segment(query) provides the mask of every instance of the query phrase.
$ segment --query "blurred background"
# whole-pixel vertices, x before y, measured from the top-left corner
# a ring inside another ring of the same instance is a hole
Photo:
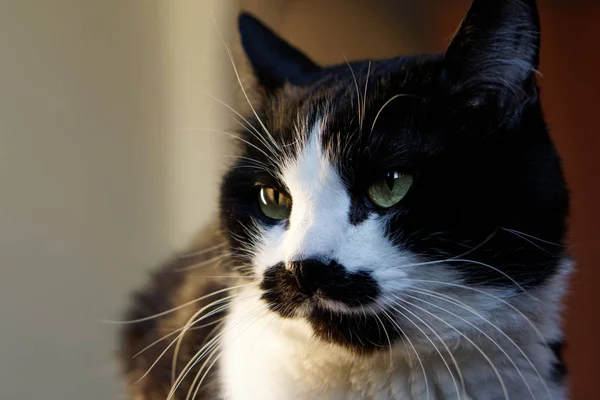
[[[234,20],[240,8],[250,10],[321,64],[336,63],[346,58],[377,58],[408,53],[436,52],[444,50],[468,6],[468,1],[430,0],[170,0],[0,0],[0,386],[2,399],[116,399],[124,397],[116,359],[116,326],[100,322],[104,319],[119,319],[130,292],[144,283],[148,271],[186,244],[215,212],[216,189],[229,146],[224,137],[212,130],[230,126],[229,111],[209,96],[242,107],[237,101],[239,90],[221,36],[233,49],[240,70],[248,71],[238,46]],[[599,297],[600,224],[600,136],[596,131],[600,77],[600,1],[540,0],[543,34],[541,73],[542,98],[553,136],[561,154],[572,193],[571,242],[578,265],[567,306],[568,361],[572,374],[573,400],[597,399],[600,347]]]

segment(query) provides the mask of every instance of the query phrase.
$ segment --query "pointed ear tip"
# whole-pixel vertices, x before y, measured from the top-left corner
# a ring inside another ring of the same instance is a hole
[[[241,11],[238,17],[238,28],[240,32],[250,29],[254,26],[259,25],[260,23],[256,17],[252,14],[246,11]]]

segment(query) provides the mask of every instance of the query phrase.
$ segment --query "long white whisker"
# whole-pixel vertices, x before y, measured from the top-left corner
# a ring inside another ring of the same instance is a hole
[[[476,292],[490,297],[498,301],[507,306],[520,315],[531,327],[535,332],[542,342],[542,343],[546,343],[546,340],[543,336],[540,331],[531,320],[530,318],[526,316],[523,312],[507,301],[497,296],[477,288],[459,284],[449,282],[445,282],[432,280],[424,280],[408,278],[405,280],[408,282],[413,282],[443,285],[462,289]]]
[[[162,317],[162,316],[167,315],[180,310],[189,306],[216,295],[221,293],[256,284],[256,282],[250,282],[243,284],[229,287],[222,289],[216,291],[196,299],[192,300],[181,305],[165,311],[146,317],[132,320],[122,321],[102,321],[110,324],[131,324],[138,323]]]
[[[373,132],[374,128],[379,117],[383,110],[393,101],[399,98],[404,97],[410,97],[419,99],[423,100],[422,99],[421,97],[405,93],[401,93],[403,94],[397,94],[393,96],[384,103],[377,113],[372,124],[370,132],[371,133]]]
[[[210,128],[197,128],[193,129],[190,129],[190,131],[203,131],[210,132],[219,133],[240,141],[250,146],[260,152],[264,155],[269,158],[273,157],[275,156],[267,154],[263,149],[262,149],[250,142],[246,140],[235,134],[222,130]]]
[[[505,384],[503,379],[496,366],[485,352],[472,340],[466,335],[462,332],[444,320],[433,313],[404,299],[397,298],[402,302],[416,308],[425,313],[433,317],[443,323],[456,332],[473,346],[484,358],[488,363],[496,375],[504,394],[505,400],[509,400],[508,391]]]
[[[205,372],[202,377],[198,383],[192,399],[195,399],[198,392],[205,378],[214,365],[218,360],[222,354],[222,350],[220,354],[216,356],[214,361],[207,367]],[[211,353],[211,354],[200,368],[198,373],[191,386],[194,387],[196,381],[202,370],[203,370],[210,359],[220,348],[218,344]],[[260,319],[269,314],[267,307],[262,307],[259,309],[266,312],[262,316],[258,318],[248,326],[244,329],[247,330],[255,323]],[[261,336],[263,331],[264,332],[277,316],[274,313],[269,321],[264,327],[259,335],[256,336]],[[233,340],[238,340],[242,333],[241,331]]]
[[[393,351],[390,337],[385,326],[380,318],[377,313],[372,310],[371,309],[372,314],[377,320],[381,326],[388,341],[389,346],[390,366],[394,365],[393,364],[393,355],[392,351]]]
[[[504,272],[497,268],[485,263],[473,260],[465,259],[449,259],[445,261],[454,262],[460,262],[469,263],[477,265],[486,267],[492,270],[505,277],[513,283],[516,287],[533,300],[539,302],[537,298],[531,294],[521,285],[513,278]]]
[[[195,356],[190,359],[177,378],[168,395],[166,400],[171,400],[175,394],[177,390],[191,370],[202,360],[204,356],[210,352],[214,347],[219,345],[224,335],[224,331],[222,331],[207,343],[197,352]],[[254,310],[235,323],[232,327],[235,327],[255,315],[259,311],[263,310],[267,307],[265,305]]]
[[[176,272],[184,272],[192,270],[201,268],[208,265],[214,265],[214,263],[227,258],[231,256],[233,254],[231,253],[222,253],[212,258],[187,266],[175,269],[173,270]]]
[[[237,68],[235,64],[234,59],[232,52],[221,33],[217,30],[231,62],[232,66],[238,82],[246,100],[257,120],[267,135],[274,141],[273,137],[260,118],[249,98],[242,82]],[[216,28],[216,20],[214,19],[214,15],[212,15],[213,21]]]
[[[363,97],[363,99],[362,120],[360,120],[360,130],[362,131],[364,123],[364,121],[366,113],[367,93],[372,62],[370,61],[369,60],[368,66],[366,79]]]
[[[355,83],[356,89],[357,98],[357,102],[359,125],[361,124],[360,121],[362,121],[361,111],[362,109],[360,92],[357,78],[353,69],[350,63],[344,54],[344,59],[349,68]]]
[[[548,394],[551,400],[553,397],[547,384],[536,367],[528,356],[516,342],[501,329],[491,321],[480,314],[474,309],[463,304],[458,300],[446,295],[437,293],[426,289],[408,289],[409,291],[432,297],[449,303],[457,306],[473,314],[491,326],[510,342],[519,352],[528,363],[539,379],[543,384]],[[534,397],[532,392],[532,397]]]
[[[252,128],[250,133],[261,142],[264,146],[268,148],[271,153],[275,156],[278,154],[278,145],[270,135],[268,140],[253,126],[255,125],[250,124],[251,129]],[[250,129],[245,125],[233,116],[232,115],[232,119],[246,131],[250,131]]]
[[[156,340],[142,349],[132,356],[133,359],[137,357],[149,349],[157,344],[182,331],[186,328],[187,324],[185,326],[172,331],[166,335]],[[221,302],[224,300],[220,299],[215,301],[195,313],[190,319],[194,318],[207,309],[212,306],[216,305],[215,303]],[[229,296],[224,299],[233,298],[235,296]]]
[[[467,324],[489,340],[493,344],[497,347],[500,351],[508,360],[515,369],[517,373],[521,378],[525,384],[532,398],[535,400],[536,398],[527,380],[520,369],[516,364],[512,357],[507,353],[497,341],[490,336],[484,331],[467,320],[449,310],[446,309],[438,305],[415,296],[410,295],[405,293],[404,296],[408,297],[415,300],[422,302],[430,306],[440,310],[454,317]],[[497,329],[501,332],[498,327]],[[518,348],[518,346],[514,345]]]
[[[193,258],[204,254],[221,248],[226,246],[227,244],[226,242],[222,242],[220,243],[212,246],[196,251],[183,253],[176,256],[177,259],[182,259]]]
[[[550,242],[524,232],[519,231],[512,229],[502,227],[501,229],[506,231],[510,233],[517,234],[521,236],[527,237],[546,244],[564,248],[569,247],[563,244]]]
[[[171,380],[171,384],[174,385],[178,357],[179,351],[185,335],[192,327],[202,320],[207,318],[219,312],[226,310],[229,306],[229,301],[237,296],[237,294],[233,294],[224,298],[220,300],[215,301],[210,304],[214,306],[218,304],[227,303],[224,305],[219,307],[207,314],[201,318],[196,320],[198,313],[194,314],[188,321],[184,327],[180,335],[178,336],[172,359]]]
[[[272,151],[271,147],[263,136],[257,128],[246,118],[240,113],[232,107],[226,103],[209,93],[205,91],[200,92],[227,108],[240,118],[248,125],[246,126],[236,119],[233,120],[243,127],[243,129],[247,130],[262,143]],[[276,154],[274,152],[273,156]]]
[[[402,336],[403,342],[405,338],[406,339],[416,356],[419,364],[423,373],[423,376],[426,388],[426,398],[429,400],[430,398],[430,389],[426,370],[420,356],[415,347],[410,339],[395,320],[382,308],[381,310],[387,318],[396,328],[400,332]],[[410,355],[410,351],[406,353]]]
[[[177,338],[170,343],[159,355],[157,358],[150,366],[146,371],[135,383],[137,383],[141,381],[148,375],[172,346],[180,340],[188,329],[188,325],[187,323],[185,329],[179,334]],[[206,306],[196,312],[192,317],[193,318],[205,311],[210,306]],[[206,317],[204,317],[199,320],[202,320]]]
[[[433,327],[406,307],[402,305],[397,301],[393,301],[394,304],[409,313],[431,331],[444,347],[455,366],[460,382],[463,396],[466,392],[464,378],[458,362],[449,347],[445,342],[433,328]],[[461,399],[461,392],[459,389],[458,384],[450,366],[440,350],[427,334],[411,319],[399,310],[395,309],[401,316],[413,324],[425,337],[434,348],[442,360],[448,370],[449,373],[453,380],[456,389],[457,399]],[[395,299],[400,300],[396,295],[392,295]]]

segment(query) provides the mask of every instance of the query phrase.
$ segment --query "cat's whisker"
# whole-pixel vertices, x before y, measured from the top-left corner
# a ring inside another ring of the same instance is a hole
[[[368,63],[368,67],[366,77],[364,92],[363,97],[362,114],[361,112],[362,119],[361,119],[359,124],[361,132],[363,129],[364,121],[366,113],[367,93],[370,75],[372,62],[370,60]]]
[[[204,342],[211,339],[215,333],[224,325],[225,317],[219,319],[215,326],[205,337]],[[176,380],[176,376],[177,366],[178,357],[174,355],[172,359],[171,382],[172,386]],[[177,354],[181,343],[177,343],[175,351]],[[211,322],[197,327],[196,328],[199,328],[202,326],[210,326]],[[230,305],[228,304],[222,312]],[[189,330],[193,330],[194,328],[190,328]]]
[[[393,325],[402,336],[401,336],[404,343],[408,342],[416,357],[421,369],[423,374],[424,382],[426,389],[426,398],[429,400],[430,398],[430,390],[429,383],[426,370],[419,354],[412,342],[405,332],[400,326],[394,318],[387,313],[383,307],[380,311],[381,311]],[[412,368],[412,362],[410,359],[410,349],[407,349],[407,353],[409,356],[409,362]]]
[[[225,335],[226,331],[221,331],[201,348],[188,362],[179,375],[172,386],[166,400],[172,400],[177,390],[191,371],[214,347],[219,345]],[[256,312],[263,310],[267,306],[260,306],[246,315],[235,323],[231,328],[232,329],[247,320],[255,316]]]
[[[183,330],[178,336],[178,337],[171,342],[159,355],[146,371],[134,384],[137,384],[148,376],[154,368],[162,358],[175,343],[179,343],[179,341],[185,333],[188,327],[187,323]],[[202,309],[197,311],[192,317],[193,318],[198,315],[205,311],[208,307],[203,307]],[[201,320],[205,318],[203,317]]]
[[[497,229],[489,235],[481,242],[477,245],[465,252],[455,256],[443,259],[404,264],[403,265],[385,268],[384,270],[391,269],[406,268],[410,268],[419,266],[423,266],[441,264],[447,262],[445,261],[460,259],[465,256],[481,248],[487,243],[497,234]]]
[[[200,388],[204,380],[223,352],[219,345],[211,352],[211,354],[200,368],[198,373],[192,384],[193,388],[197,379],[197,378],[203,369],[206,368],[206,370],[203,375],[199,382],[197,383],[197,387],[191,399],[195,399]],[[248,330],[254,323],[268,315],[268,310],[263,315],[255,319],[245,330]],[[221,351],[221,353],[215,357],[215,359],[207,368],[206,365],[209,360],[217,351]],[[261,332],[264,332],[273,321],[275,319],[275,315],[272,315],[268,323],[266,324]],[[232,340],[238,340],[243,332],[241,332]],[[267,307],[260,307],[260,311],[265,311]]]
[[[465,382],[458,362],[449,347],[434,328],[409,309],[398,302],[399,298],[395,295],[391,295],[397,300],[392,302],[395,306],[394,311],[400,314],[405,319],[412,323],[424,336],[428,342],[432,345],[444,364],[453,380],[458,399],[462,398],[466,392]],[[440,350],[435,343],[418,324],[397,308],[398,306],[410,314],[434,334],[445,349],[454,364],[460,383],[460,390],[458,385],[457,380],[450,366]]]
[[[378,313],[371,309],[370,310],[371,312],[373,316],[374,316],[381,326],[387,339],[389,346],[390,366],[391,368],[393,365],[393,360],[394,362],[393,353],[393,348],[391,340],[386,328],[379,316]]]
[[[499,327],[488,319],[486,318],[471,307],[467,306],[463,303],[453,297],[441,294],[425,289],[407,289],[408,291],[435,298],[457,306],[473,314],[491,326],[513,345],[521,355],[527,362],[544,386],[551,400],[553,398],[550,389],[538,370],[529,357],[517,343]],[[528,385],[528,387],[533,398],[535,397]],[[521,375],[526,385],[527,385],[527,381]],[[425,301],[423,300],[415,297],[416,300]],[[439,307],[431,303],[430,305],[437,307]],[[450,311],[446,310],[444,311],[448,312]]]
[[[218,304],[225,303],[225,305],[221,306],[207,314],[199,319],[195,319],[200,313],[195,313],[186,323],[181,333],[176,340],[177,342],[173,355],[172,359],[171,380],[171,384],[173,384],[175,380],[175,375],[177,367],[177,362],[179,350],[183,341],[183,339],[188,330],[199,322],[217,313],[225,310],[229,307],[230,303],[229,303],[233,298],[238,297],[234,294],[215,301],[210,304],[211,305],[205,307],[207,310],[209,306],[213,306]]]
[[[541,251],[545,252],[547,254],[553,254],[553,253],[539,245],[520,232],[511,230],[505,228],[501,228],[505,231],[517,237],[530,244]],[[557,246],[559,246],[555,244],[550,242],[542,241],[538,238],[534,238],[534,239],[550,245]],[[567,248],[564,245],[563,248]]]
[[[469,263],[485,267],[490,269],[505,277],[521,291],[531,299],[537,302],[541,301],[534,296],[513,278],[509,275],[497,268],[488,264],[478,261],[466,259],[456,259],[452,258],[445,261],[448,262],[458,262]]]
[[[246,131],[250,133],[254,137],[262,143],[272,153],[275,158],[279,154],[278,147],[279,147],[272,136],[269,135],[268,141],[265,137],[253,126],[255,125],[250,124],[251,129],[242,122],[233,116],[231,116],[235,123],[236,123]]]
[[[517,234],[540,242],[541,243],[563,248],[568,248],[569,246],[560,243],[556,243],[544,240],[535,236],[516,230],[503,227],[499,228],[510,233]]]
[[[210,349],[212,349],[213,343],[219,343],[226,332],[221,331],[202,346],[200,350],[190,359],[179,375],[172,383],[171,393],[174,394],[179,386],[183,383],[183,381],[187,375]],[[240,321],[233,326],[235,326],[239,323],[244,322],[247,318],[251,318],[255,313],[251,312]],[[257,296],[248,296],[248,298],[255,297]]]
[[[211,246],[206,248],[195,251],[182,253],[176,256],[177,259],[185,259],[192,258],[208,253],[226,246],[228,244],[224,241],[222,242]]]
[[[248,95],[243,84],[237,67],[235,64],[234,58],[231,50],[220,31],[217,30],[221,40],[229,57],[232,66],[238,82],[244,96],[254,115],[264,131],[268,136],[273,143],[276,143],[273,137],[259,116],[255,108],[250,100]],[[216,28],[216,21],[213,14],[213,22]]]
[[[213,296],[232,290],[245,287],[252,285],[256,285],[256,282],[250,282],[248,283],[242,284],[225,288],[215,291],[203,296],[187,302],[183,304],[162,312],[157,313],[153,315],[141,318],[131,320],[119,321],[103,321],[104,323],[115,324],[132,324],[139,323],[155,319],[175,312],[190,306]]]
[[[533,400],[537,398],[536,397],[521,370],[517,365],[514,360],[498,342],[480,328],[475,325],[464,318],[445,308],[423,299],[405,293],[404,296],[414,300],[419,301],[446,313],[470,326],[490,341],[508,360],[515,369],[517,373],[523,381],[527,388]],[[503,332],[500,329],[494,326],[499,332]],[[484,321],[487,321],[483,318]]]
[[[169,333],[162,337],[156,340],[139,351],[132,356],[132,358],[136,358],[149,349],[172,336],[179,333],[185,329],[187,325],[186,326],[179,328],[175,330],[167,329]],[[235,297],[237,297],[233,295],[215,301],[207,305],[201,309],[196,312],[190,319],[192,319],[199,315],[202,312],[213,306],[218,305],[219,302],[223,302],[225,300],[229,300]],[[200,319],[199,320],[195,320],[194,324],[213,315],[215,313],[226,309],[226,305],[217,309],[216,309],[207,314]],[[204,324],[191,329],[189,330],[197,329],[211,325],[212,323]]]
[[[186,329],[187,323],[185,326],[171,331],[166,335],[156,340],[139,351],[132,356],[132,358],[136,358],[154,346],[172,336],[181,332]],[[224,300],[222,299],[212,303],[197,311],[190,319],[192,319],[199,315],[204,311],[210,307],[216,305],[215,302],[221,302]],[[206,318],[212,316],[210,313],[202,317],[202,319],[197,321],[198,322]],[[229,296],[225,299],[230,299],[236,296]]]
[[[205,363],[200,367],[199,371],[194,379],[186,396],[186,400],[190,400],[196,399],[197,396],[202,384],[212,368],[216,363],[219,359],[222,354],[222,350],[219,354],[216,353],[220,351],[220,346],[216,346],[209,355],[206,359]],[[199,382],[197,382],[198,378],[205,367],[206,369]],[[211,360],[214,356],[214,359],[208,367],[206,367],[207,362]],[[193,397],[189,397],[194,387],[196,387],[192,396]]]
[[[191,331],[193,331],[205,328],[216,324],[215,329],[218,329],[224,322],[227,318],[227,316],[225,316],[214,321],[199,325],[189,329]]]
[[[497,367],[486,352],[482,351],[484,350],[465,334],[443,319],[435,314],[413,303],[401,298],[396,297],[398,301],[402,302],[423,312],[438,320],[460,335],[465,340],[478,351],[490,366],[497,377],[504,395],[505,400],[509,400],[508,390],[502,377]],[[410,311],[405,307],[403,308],[408,311]]]
[[[200,92],[228,109],[241,119],[245,124],[245,125],[237,119],[233,118],[235,122],[242,126],[242,128],[250,133],[268,148],[271,147],[268,143],[269,143],[263,136],[257,128],[246,118],[240,113],[231,106],[226,103],[220,99],[205,91]],[[278,153],[273,153],[274,157]]]
[[[253,148],[269,158],[273,157],[257,146],[241,137],[237,134],[222,130],[210,128],[194,128],[189,131],[201,131],[217,133],[222,134],[229,137],[242,142]]]
[[[505,305],[510,308],[522,317],[534,331],[542,343],[546,343],[546,340],[541,333],[538,327],[534,324],[532,320],[528,317],[520,310],[508,301],[490,293],[478,288],[456,283],[431,280],[414,279],[412,278],[406,278],[406,282],[424,283],[431,284],[435,284],[457,288],[478,293],[490,297],[499,302]]]
[[[210,266],[217,262],[227,258],[233,254],[228,252],[229,253],[225,253],[219,254],[213,257],[191,265],[174,269],[173,272],[185,272],[201,268],[206,266]]]
[[[382,106],[376,114],[370,130],[370,134],[372,134],[379,117],[383,110],[393,101],[399,98],[404,97],[411,96],[408,94],[396,94],[386,101]]]
[[[362,119],[362,115],[361,113],[362,109],[360,92],[357,78],[355,73],[350,63],[344,54],[343,56],[346,63],[348,67],[349,68],[355,83],[357,99],[357,106],[358,112],[359,126],[361,123]]]
[[[246,161],[254,165],[260,166],[261,167],[265,170],[269,168],[269,166],[263,162],[260,161],[252,158],[243,156],[235,155],[225,155],[222,157],[227,158],[231,158]]]

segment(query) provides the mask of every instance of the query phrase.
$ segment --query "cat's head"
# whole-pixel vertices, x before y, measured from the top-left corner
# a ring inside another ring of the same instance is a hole
[[[327,67],[319,66],[247,14],[239,19],[242,42],[264,96],[247,119],[242,134],[242,155],[223,180],[221,199],[221,217],[233,251],[248,274],[259,282],[262,298],[272,311],[283,317],[307,320],[319,338],[361,351],[377,349],[408,338],[418,345],[427,338],[458,336],[446,323],[467,332],[486,323],[465,311],[466,306],[492,321],[492,315],[515,314],[506,302],[547,284],[559,271],[564,252],[565,222],[568,210],[568,198],[558,158],[542,115],[536,81],[540,39],[538,14],[534,0],[475,0],[446,54],[345,63]],[[512,322],[517,330],[527,322],[516,317]],[[464,316],[464,323],[446,312]],[[433,337],[427,326],[441,335]]]

